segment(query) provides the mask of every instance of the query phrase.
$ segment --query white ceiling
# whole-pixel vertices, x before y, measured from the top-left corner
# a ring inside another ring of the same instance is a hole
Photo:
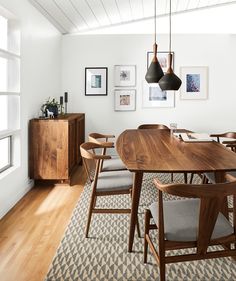
[[[154,0],[28,0],[63,34],[69,34],[89,32],[102,29],[109,27],[115,27],[128,24],[138,23],[149,20],[153,17],[154,11]],[[194,11],[202,11],[218,7],[235,4],[236,1],[222,0],[172,0],[172,10],[173,14],[180,15],[187,14]],[[168,14],[169,8],[169,0],[157,0],[157,14],[159,18],[164,17]]]

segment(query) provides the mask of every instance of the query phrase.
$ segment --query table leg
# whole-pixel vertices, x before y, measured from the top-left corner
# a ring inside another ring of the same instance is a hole
[[[215,171],[215,182],[217,183],[221,183],[225,182],[225,172],[221,171],[217,171],[216,173]],[[222,205],[221,211],[227,219],[229,218],[228,207],[228,202],[227,197],[225,197]]]
[[[137,218],[139,202],[141,190],[143,174],[143,172],[136,172],[134,176],[134,180],[133,187],[132,196],[131,211],[130,224],[129,237],[128,248],[128,252],[132,252],[133,241],[134,239],[135,227]]]

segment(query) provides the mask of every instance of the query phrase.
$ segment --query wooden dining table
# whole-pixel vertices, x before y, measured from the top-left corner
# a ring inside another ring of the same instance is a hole
[[[128,251],[131,252],[133,244],[135,228],[138,210],[140,195],[142,184],[143,173],[176,173],[187,172],[192,173],[215,172],[215,178],[217,183],[225,181],[225,171],[236,171],[236,153],[234,153],[221,144],[214,141],[210,142],[203,142],[187,143],[171,134],[170,130],[161,129],[135,129],[133,130],[125,130],[118,138],[116,144],[117,151],[121,159],[129,171],[134,172],[134,183],[132,195],[132,200],[130,225],[129,234]],[[222,211],[227,217],[228,209],[227,203],[226,201],[222,207]]]

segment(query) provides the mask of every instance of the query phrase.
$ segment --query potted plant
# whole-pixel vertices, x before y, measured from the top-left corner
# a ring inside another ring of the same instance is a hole
[[[57,117],[58,115],[58,113],[60,106],[59,102],[56,101],[55,98],[50,99],[50,96],[47,101],[41,106],[41,110],[43,113],[45,117],[49,117],[48,114],[48,112],[52,112],[53,113],[53,117]]]

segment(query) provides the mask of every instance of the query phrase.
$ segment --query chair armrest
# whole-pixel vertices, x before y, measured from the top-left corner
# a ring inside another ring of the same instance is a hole
[[[97,159],[104,160],[113,158],[109,155],[94,155],[94,159],[96,159],[99,160]]]
[[[232,182],[236,181],[236,178],[230,174],[226,173],[225,176],[226,180],[230,182]]]

